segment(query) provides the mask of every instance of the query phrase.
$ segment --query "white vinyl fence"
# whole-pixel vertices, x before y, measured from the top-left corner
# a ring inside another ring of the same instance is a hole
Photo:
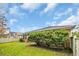
[[[76,56],[79,56],[79,39],[76,39]]]
[[[73,56],[79,56],[79,38],[74,36],[73,41]]]
[[[19,38],[0,38],[0,43],[10,42],[19,41]]]

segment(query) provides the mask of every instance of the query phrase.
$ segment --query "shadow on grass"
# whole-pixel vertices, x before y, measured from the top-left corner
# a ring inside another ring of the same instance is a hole
[[[71,49],[61,48],[52,48],[41,46],[36,45],[38,44],[31,44],[28,46],[40,48],[53,51],[61,53],[61,52],[64,53],[65,53],[71,56],[72,54],[72,50]]]

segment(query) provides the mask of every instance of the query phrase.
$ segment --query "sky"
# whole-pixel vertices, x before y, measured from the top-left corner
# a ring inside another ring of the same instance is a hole
[[[72,25],[76,25],[74,24],[78,25],[79,23],[79,4],[77,3],[6,3],[2,5],[0,3],[0,6],[3,6],[1,7],[0,8],[2,11],[6,11],[4,13],[4,15],[8,22],[7,26],[9,27],[12,32],[26,32],[42,28],[50,26],[57,26]]]

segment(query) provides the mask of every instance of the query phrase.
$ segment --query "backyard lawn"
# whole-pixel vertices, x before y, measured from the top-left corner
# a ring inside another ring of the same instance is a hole
[[[26,45],[26,43],[18,42],[12,42],[8,43],[4,43],[0,44],[0,56],[67,56],[68,54],[68,56],[72,54],[67,51],[58,51],[47,49],[34,46],[30,46],[31,43],[27,43]]]

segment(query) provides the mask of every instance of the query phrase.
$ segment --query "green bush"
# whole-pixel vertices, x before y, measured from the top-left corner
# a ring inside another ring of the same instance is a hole
[[[25,42],[23,38],[20,38],[20,42]]]
[[[5,35],[0,35],[0,38],[7,38],[7,36]]]
[[[33,32],[29,33],[29,40],[37,43],[37,45],[49,47],[52,45],[56,46],[57,47],[62,45],[63,47],[64,43],[68,37],[68,30],[64,29],[60,29],[58,30],[48,30],[36,32]]]
[[[78,38],[79,36],[79,32],[75,32],[74,31],[73,36],[76,35]]]

